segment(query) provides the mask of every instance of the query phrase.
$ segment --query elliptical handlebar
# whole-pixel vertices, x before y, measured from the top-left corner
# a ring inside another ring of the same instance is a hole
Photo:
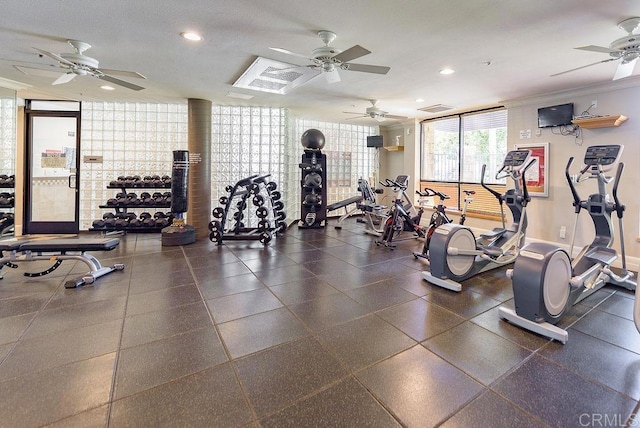
[[[580,201],[581,203],[581,199],[576,189],[572,179],[569,171],[575,157],[570,157],[565,169],[565,176],[569,185],[574,200],[573,203],[574,209],[576,214],[580,212],[581,208]],[[583,169],[578,177],[579,177],[583,174],[585,170]]]
[[[501,207],[504,199],[502,194],[490,188],[485,184],[484,179],[485,174],[486,170],[486,164],[483,164],[482,168],[481,179],[481,186],[492,194],[497,198],[499,202]],[[499,173],[504,170],[504,166],[503,166],[498,173],[497,175],[496,173],[496,178],[497,178]]]
[[[617,194],[618,186],[624,167],[624,163],[620,162],[618,165],[612,190],[612,193],[615,204],[615,208],[618,218],[622,220],[624,210],[626,209],[626,206],[619,201]]]
[[[525,175],[526,171],[535,163],[537,162],[537,159],[531,159],[529,162],[522,170],[521,176],[522,180],[523,200],[522,205],[525,206],[530,202],[531,198],[528,192]]]

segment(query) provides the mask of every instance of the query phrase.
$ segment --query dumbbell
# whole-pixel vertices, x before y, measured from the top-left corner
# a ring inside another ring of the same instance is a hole
[[[129,205],[139,205],[140,203],[140,201],[136,193],[131,192],[127,194],[127,200],[126,204]]]
[[[139,217],[142,221],[143,226],[148,227],[155,227],[155,220],[151,215],[151,214],[147,212],[144,212],[139,215]]]
[[[103,219],[105,223],[105,227],[114,228],[115,226],[115,220],[116,222],[115,214],[111,213],[106,213],[103,215]]]
[[[155,204],[162,204],[164,199],[162,193],[158,192],[154,192],[152,196],[152,197],[155,202]]]
[[[120,192],[115,195],[116,203],[119,205],[126,205],[128,201],[127,194],[123,192]]]
[[[1,193],[0,194],[0,205],[12,205],[14,201],[14,194],[5,192]]]
[[[8,182],[9,176],[5,174],[0,174],[0,185],[4,185],[8,184]]]
[[[156,227],[164,227],[168,226],[170,221],[168,215],[167,215],[163,212],[159,211],[161,212],[157,212],[154,214],[155,224]]]
[[[161,178],[164,184],[170,186],[172,181],[172,177],[168,175],[163,175]]]
[[[163,202],[164,204],[168,204],[170,205],[172,200],[172,196],[171,192],[164,192],[163,195]]]
[[[94,220],[92,224],[92,227],[96,229],[100,229],[104,228],[106,224],[104,219],[98,219],[96,220]]]
[[[142,192],[139,197],[139,203],[142,205],[155,205],[155,200],[152,199],[151,194],[148,192]],[[153,204],[149,203],[152,201],[153,201]]]
[[[223,217],[224,213],[224,209],[220,207],[217,207],[213,209],[212,212],[213,217],[217,219],[221,219]]]

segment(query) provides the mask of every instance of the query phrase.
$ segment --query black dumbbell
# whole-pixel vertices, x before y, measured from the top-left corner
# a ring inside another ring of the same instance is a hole
[[[138,199],[138,195],[135,193],[131,192],[127,194],[127,200],[126,204],[129,205],[138,205],[140,204],[140,200]]]
[[[96,229],[100,229],[104,228],[106,224],[104,219],[98,219],[96,220],[94,220],[92,224],[92,227]]]
[[[163,195],[163,203],[167,204],[171,204],[172,199],[172,195],[171,192],[164,192]]]
[[[116,194],[115,198],[117,202],[117,204],[124,205],[126,205],[128,200],[127,198],[127,194],[123,192],[120,192]]]

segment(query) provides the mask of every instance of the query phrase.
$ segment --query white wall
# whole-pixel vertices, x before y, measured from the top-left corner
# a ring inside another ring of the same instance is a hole
[[[504,103],[508,110],[508,133],[509,149],[519,144],[549,143],[549,196],[545,198],[534,197],[528,208],[529,224],[527,232],[528,240],[540,240],[552,242],[568,248],[571,242],[573,226],[575,216],[572,204],[572,197],[564,176],[564,170],[570,156],[575,157],[573,170],[580,167],[586,147],[590,145],[611,144],[621,144],[625,146],[623,157],[625,168],[619,188],[619,198],[626,206],[623,224],[626,249],[629,267],[637,271],[640,259],[639,227],[640,197],[635,187],[640,181],[640,117],[636,112],[640,111],[640,78],[630,78],[593,87],[545,95],[533,98],[508,101]],[[537,133],[537,108],[573,101],[576,115],[588,108],[595,99],[598,106],[589,111],[596,115],[625,115],[629,119],[618,127],[595,129],[581,129],[581,138],[558,135],[558,128],[543,128]],[[382,153],[381,158],[381,177],[394,176],[400,173],[411,174],[417,185],[419,178],[419,162],[420,152],[419,125],[415,126],[414,138],[407,138],[406,126],[403,126],[405,146],[404,155],[394,152]],[[593,226],[587,212],[581,212],[575,241],[576,247],[582,247],[594,238]],[[595,180],[589,180],[577,186],[582,199],[596,192]],[[495,226],[495,222],[470,218],[467,225],[488,230]],[[395,141],[394,136],[398,131],[398,126],[382,129],[386,141]],[[618,220],[614,215],[615,239],[614,249],[620,250],[618,235]],[[520,139],[520,130],[531,130],[531,139]],[[561,240],[559,233],[562,226],[567,227],[566,238]]]

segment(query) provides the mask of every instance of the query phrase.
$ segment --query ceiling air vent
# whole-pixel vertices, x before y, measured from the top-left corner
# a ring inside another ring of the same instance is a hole
[[[306,67],[258,57],[247,69],[237,81],[233,85],[234,87],[278,94],[285,94],[321,73],[320,71]]]
[[[429,106],[422,108],[418,110],[428,113],[437,113],[445,111],[454,109],[455,107],[442,104],[436,104],[434,105]]]

